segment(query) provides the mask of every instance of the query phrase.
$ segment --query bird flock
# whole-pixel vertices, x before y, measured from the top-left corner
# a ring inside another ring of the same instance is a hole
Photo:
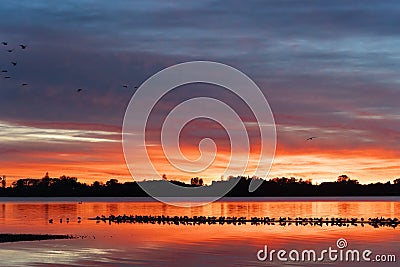
[[[50,219],[47,221],[51,224],[55,223],[55,220],[51,218],[52,219]],[[70,218],[68,216],[66,219],[65,217],[65,222],[68,224],[70,222]],[[77,222],[80,223],[81,223],[81,217],[77,217]],[[59,223],[63,224],[61,223],[63,223],[63,218],[59,218]]]
[[[249,218],[245,217],[228,217],[222,216],[218,217],[212,216],[195,216],[191,217],[185,216],[167,216],[127,215],[111,215],[107,217],[103,215],[93,218],[89,218],[89,220],[94,220],[100,223],[101,221],[106,222],[119,224],[120,223],[138,223],[178,225],[180,224],[184,225],[217,224],[221,225],[225,224],[242,225],[249,223],[252,225],[277,225],[284,226],[288,225],[301,226],[311,225],[309,226],[335,226],[342,227],[371,225],[375,228],[384,227],[390,227],[395,228],[399,226],[400,222],[398,218],[385,218],[381,217],[364,219],[365,218],[326,218],[320,217],[316,218],[298,217],[293,218],[289,217],[281,217],[277,218],[269,217],[253,217]]]
[[[8,42],[3,41],[1,44],[2,44],[2,46],[6,47],[6,52],[11,53],[13,57],[9,61],[7,65],[6,66],[2,66],[1,71],[2,75],[3,73],[3,78],[9,80],[7,79],[12,79],[12,73],[15,73],[16,71],[17,62],[14,57],[17,48],[19,49],[17,50],[26,50],[28,46],[24,44],[20,44],[15,48],[16,47],[11,48]],[[27,86],[29,84],[25,82],[24,82],[19,85],[23,86]]]
[[[11,46],[8,41],[4,41],[0,44],[6,48],[5,51],[11,55],[11,56],[6,65],[1,67],[1,75],[2,73],[4,79],[9,80],[13,78],[12,74],[16,74],[16,68],[18,63],[15,59],[15,54],[16,54],[18,50],[27,50],[28,46],[28,45],[24,44],[20,44],[12,47]],[[133,87],[135,89],[139,88],[139,86],[131,86],[127,84],[120,85],[124,88],[128,89]],[[80,93],[84,91],[84,88],[77,88],[75,92]],[[19,85],[23,87],[30,85],[26,82],[23,82]]]
[[[10,79],[12,78],[11,73],[12,71],[8,68],[3,68],[2,67],[1,72],[4,76],[2,77],[5,79]],[[11,48],[8,42],[4,41],[1,44],[7,48],[6,50],[8,53],[12,53],[14,54],[16,49],[15,47]],[[29,46],[25,44],[20,44],[16,47],[22,50],[26,50]],[[13,71],[15,71],[15,67],[17,66],[17,61],[13,60],[12,60],[8,63],[14,68]],[[122,84],[121,86],[126,89],[131,88],[131,86],[127,84]],[[314,136],[307,138],[306,141],[311,141],[317,138],[316,136]],[[75,92],[80,93],[84,91],[84,89],[82,88],[77,88]],[[25,82],[24,82],[19,85],[23,86],[28,86],[29,84]],[[140,87],[138,86],[133,86],[133,89],[137,89]]]
[[[124,85],[120,85],[124,88],[128,89],[132,86],[130,86],[126,84],[122,84]],[[77,91],[75,92],[79,93],[83,91],[85,89],[81,88],[79,88],[75,90]],[[136,89],[140,87],[139,86],[135,86],[132,88]]]

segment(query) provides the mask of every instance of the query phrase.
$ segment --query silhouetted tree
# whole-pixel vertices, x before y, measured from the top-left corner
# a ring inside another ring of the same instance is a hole
[[[395,185],[399,185],[400,183],[400,178],[398,178],[393,181],[393,182]]]
[[[342,175],[338,177],[337,182],[339,183],[352,184],[356,185],[359,184],[359,181],[355,179],[351,179],[346,175]]]
[[[191,185],[199,186],[203,186],[204,184],[204,182],[202,178],[194,177],[195,178],[191,178]]]
[[[194,177],[196,178],[191,178],[191,184],[194,185],[198,185],[199,179],[198,177]]]
[[[13,187],[21,188],[28,187],[33,187],[38,186],[40,181],[39,179],[26,178],[24,179],[20,179],[15,182],[12,183]]]
[[[92,187],[98,188],[102,186],[102,183],[98,181],[94,181],[92,185]]]
[[[118,180],[116,179],[111,179],[106,182],[106,186],[108,187],[118,184]]]
[[[2,178],[0,178],[1,182],[2,189],[3,188],[7,187],[6,186],[6,177],[4,174]]]
[[[342,182],[346,182],[350,179],[349,178],[348,176],[344,174],[345,175],[342,175],[338,176],[337,182],[341,183]]]

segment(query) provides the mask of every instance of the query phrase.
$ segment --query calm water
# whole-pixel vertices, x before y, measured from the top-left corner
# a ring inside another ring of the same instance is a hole
[[[119,224],[98,223],[86,219],[104,214],[176,215],[234,216],[307,217],[400,217],[400,198],[359,200],[350,198],[339,201],[332,199],[267,199],[247,199],[240,202],[230,199],[217,202],[202,207],[184,208],[167,205],[147,199],[122,198],[78,199],[2,199],[0,203],[0,225],[2,233],[49,233],[82,235],[87,237],[82,239],[8,243],[0,244],[0,266],[189,266],[280,266],[284,265],[303,266],[310,263],[270,261],[262,262],[257,260],[257,252],[266,245],[271,249],[299,250],[312,249],[319,251],[331,247],[336,248],[336,241],[340,238],[346,238],[348,245],[347,249],[372,250],[374,255],[381,254],[394,254],[397,258],[397,263],[364,263],[327,262],[323,264],[361,266],[397,266],[400,259],[400,228],[374,228],[368,225],[344,227],[320,226],[238,225],[197,225]],[[50,224],[48,219],[54,219],[54,223]],[[66,218],[70,218],[70,222],[66,224]],[[320,267],[321,263],[311,263]],[[79,224],[78,217],[83,218]]]

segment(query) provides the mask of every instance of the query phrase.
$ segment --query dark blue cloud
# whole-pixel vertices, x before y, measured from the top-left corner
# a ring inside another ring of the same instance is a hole
[[[362,128],[364,118],[353,115],[365,111],[377,115],[390,115],[394,119],[399,112],[397,101],[400,96],[398,74],[400,70],[400,28],[400,3],[396,1],[182,1],[172,4],[161,1],[2,1],[0,12],[0,28],[3,38],[14,48],[20,43],[28,43],[28,50],[9,54],[1,46],[0,57],[1,68],[12,69],[9,63],[12,59],[18,61],[17,67],[11,71],[12,80],[1,80],[0,103],[0,120],[28,120],[98,122],[120,125],[125,108],[133,91],[124,90],[121,85],[127,83],[133,86],[143,81],[162,68],[176,63],[195,59],[220,61],[231,65],[245,72],[261,86],[271,103],[279,124],[324,127],[340,125],[351,116],[358,122],[354,124]],[[286,120],[292,114],[302,117],[301,121]],[[76,87],[85,89],[81,94],[75,94]],[[29,87],[21,88],[20,83],[27,81]],[[345,120],[340,111],[348,112]]]

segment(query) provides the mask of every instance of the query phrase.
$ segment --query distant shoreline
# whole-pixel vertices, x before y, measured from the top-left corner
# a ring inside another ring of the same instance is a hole
[[[318,184],[312,184],[310,180],[305,180],[293,178],[275,178],[268,180],[258,180],[260,183],[254,191],[250,191],[252,178],[240,177],[231,178],[227,181],[216,181],[209,185],[203,185],[201,181],[193,184],[187,184],[177,181],[162,180],[142,182],[130,182],[120,183],[115,179],[111,179],[104,184],[95,181],[92,185],[78,182],[77,178],[64,176],[57,178],[53,178],[45,177],[41,179],[34,179],[28,178],[19,180],[9,187],[0,188],[0,197],[108,197],[112,198],[121,197],[149,197],[148,192],[156,192],[155,197],[171,198],[182,197],[190,199],[197,197],[208,197],[213,199],[217,199],[221,196],[241,198],[246,197],[317,197],[321,198],[328,197],[335,197],[339,198],[348,197],[400,197],[400,178],[385,183],[361,184],[356,180],[351,180],[346,174],[338,177],[337,181]]]
[[[298,201],[305,202],[400,202],[400,196],[324,196],[283,196],[249,197],[223,197],[215,201],[217,202],[294,202]],[[74,203],[78,204],[80,202],[85,203],[102,202],[106,201],[111,203],[126,202],[157,202],[159,201],[151,197],[132,197],[128,196],[112,197],[107,196],[101,197],[98,196],[94,197],[0,197],[0,202],[5,203],[10,202],[17,203],[15,202],[26,203],[35,202],[39,203],[41,202],[46,203],[51,202],[64,203]],[[202,202],[204,199],[200,197],[191,198],[183,197],[176,198],[169,198],[169,202]]]
[[[0,243],[16,242],[29,241],[53,240],[60,239],[71,239],[74,237],[67,235],[59,235],[39,234],[0,234]]]

